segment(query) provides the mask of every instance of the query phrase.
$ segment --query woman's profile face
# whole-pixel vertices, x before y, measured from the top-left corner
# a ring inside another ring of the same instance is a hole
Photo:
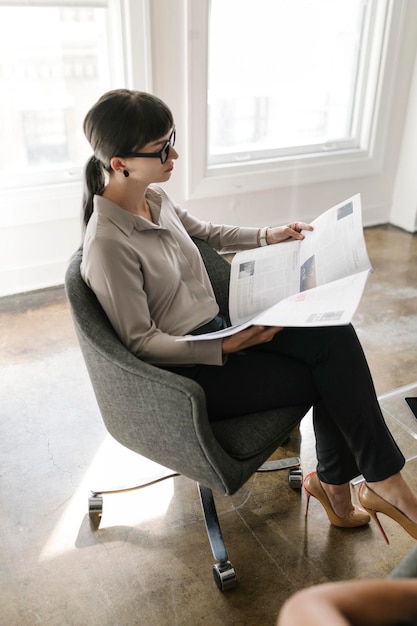
[[[137,177],[148,184],[168,181],[174,168],[174,161],[180,156],[174,147],[175,139],[175,125],[163,136],[154,141],[151,141],[141,148],[140,152],[134,152],[127,155],[123,159],[129,172],[130,176]]]

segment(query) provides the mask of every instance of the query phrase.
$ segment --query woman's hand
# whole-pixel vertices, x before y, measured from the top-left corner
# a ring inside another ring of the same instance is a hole
[[[258,344],[265,343],[271,341],[277,332],[281,331],[282,327],[252,326],[228,337],[223,340],[222,347],[223,354],[229,354],[240,351]]]
[[[279,243],[290,239],[301,240],[305,238],[301,231],[304,230],[312,231],[313,227],[306,223],[298,221],[285,226],[275,227],[271,227],[267,229],[266,238],[268,245]]]

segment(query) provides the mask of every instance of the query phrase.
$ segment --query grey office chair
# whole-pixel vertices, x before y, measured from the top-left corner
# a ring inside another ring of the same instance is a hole
[[[216,563],[213,567],[214,579],[219,589],[224,590],[234,587],[237,581],[234,569],[229,560],[218,520],[212,490],[224,494],[233,494],[258,470],[290,468],[290,486],[301,487],[302,475],[297,458],[265,462],[272,453],[289,438],[291,432],[311,407],[304,405],[242,416],[209,423],[203,389],[194,381],[144,362],[129,352],[119,340],[95,296],[80,275],[81,249],[72,258],[66,273],[65,281],[66,291],[80,345],[100,411],[108,432],[122,445],[173,471],[170,475],[184,475],[197,481],[210,544]],[[208,270],[222,313],[227,314],[230,264],[205,242],[195,240]],[[101,513],[103,492],[94,492],[89,501],[90,518],[98,523]]]

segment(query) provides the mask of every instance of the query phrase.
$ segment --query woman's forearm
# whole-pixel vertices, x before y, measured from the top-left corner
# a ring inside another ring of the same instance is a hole
[[[332,626],[387,626],[392,625],[402,619],[417,617],[417,579],[384,580],[354,581],[327,584],[309,588],[295,594],[284,604],[278,619],[277,626],[303,626],[307,623],[311,626],[323,626],[323,624],[332,624]]]

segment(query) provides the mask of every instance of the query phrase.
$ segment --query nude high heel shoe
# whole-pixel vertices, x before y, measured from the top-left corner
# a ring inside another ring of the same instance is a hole
[[[364,526],[370,522],[370,515],[364,511],[355,506],[354,509],[348,517],[340,517],[336,514],[326,493],[321,484],[316,472],[312,472],[307,475],[304,481],[304,487],[307,497],[306,511],[305,514],[307,517],[310,497],[312,496],[319,500],[326,512],[329,520],[332,525],[343,528],[350,528]]]
[[[413,522],[403,513],[374,492],[366,483],[361,483],[358,493],[358,499],[365,510],[370,514],[377,524],[387,544],[389,544],[388,538],[376,513],[383,513],[395,521],[406,530],[411,537],[417,540],[417,524]]]

